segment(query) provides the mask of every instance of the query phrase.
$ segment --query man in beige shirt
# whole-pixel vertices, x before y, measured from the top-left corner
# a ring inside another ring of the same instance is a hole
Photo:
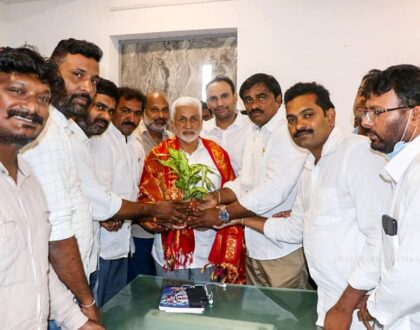
[[[56,68],[46,63],[39,54],[28,48],[7,48],[0,48],[0,193],[2,197],[0,201],[0,298],[0,324],[2,329],[46,329],[48,313],[65,329],[104,329],[95,321],[89,320],[81,311],[79,306],[74,303],[72,295],[56,275],[48,260],[48,245],[50,229],[47,219],[46,202],[40,185],[18,153],[21,148],[37,137],[43,128],[48,116],[48,109],[51,98],[51,87],[56,84]]]

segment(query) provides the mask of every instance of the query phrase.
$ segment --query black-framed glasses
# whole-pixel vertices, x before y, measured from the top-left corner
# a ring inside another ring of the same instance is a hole
[[[370,122],[377,118],[383,113],[393,111],[395,110],[412,109],[412,107],[406,106],[402,106],[398,107],[385,109],[373,110],[367,110],[362,113],[362,117],[363,119],[367,119]]]

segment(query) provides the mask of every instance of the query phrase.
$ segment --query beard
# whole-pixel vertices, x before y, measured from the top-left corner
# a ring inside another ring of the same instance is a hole
[[[88,93],[63,93],[58,99],[54,100],[53,105],[68,118],[73,117],[78,117],[85,116],[90,105],[92,101],[92,99]]]
[[[22,147],[36,139],[41,131],[41,128],[37,133],[35,128],[33,135],[17,134],[13,131],[3,127],[4,128],[0,128],[0,144],[12,144],[17,146]],[[17,108],[12,108],[7,111],[7,119],[16,116],[25,119],[41,126],[43,126],[45,121],[42,117],[35,113],[30,113],[25,110]]]
[[[162,119],[158,119],[152,120],[154,119],[149,119],[146,114],[143,117],[143,121],[145,125],[149,130],[159,133],[163,132],[167,127],[167,120]]]
[[[3,128],[4,129],[0,129],[0,144],[7,144],[5,145],[11,144],[16,146],[19,148],[21,148],[26,145],[35,140],[37,136],[37,134],[32,135],[34,136],[20,135],[16,134],[11,131],[7,129]]]
[[[177,137],[181,140],[186,143],[191,143],[197,140],[199,136],[200,132],[198,130],[198,132],[190,130],[185,130],[178,134],[177,133]],[[193,133],[195,134],[185,134],[186,132]]]

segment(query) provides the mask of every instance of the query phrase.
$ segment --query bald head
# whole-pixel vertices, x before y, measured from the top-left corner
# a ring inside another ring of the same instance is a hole
[[[145,109],[143,115],[143,120],[148,130],[156,132],[162,132],[166,127],[168,122],[169,116],[169,105],[167,100],[165,94],[159,91],[152,91],[147,94],[147,101]]]

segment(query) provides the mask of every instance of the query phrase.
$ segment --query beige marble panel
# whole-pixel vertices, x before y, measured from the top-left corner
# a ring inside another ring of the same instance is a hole
[[[236,83],[237,68],[237,36],[222,37],[160,41],[137,41],[121,44],[122,57],[121,78],[122,85],[139,88],[144,92],[157,89],[165,91],[170,102],[181,96],[192,96],[201,99],[201,68],[203,64],[212,64],[212,76],[222,74],[232,78]]]

